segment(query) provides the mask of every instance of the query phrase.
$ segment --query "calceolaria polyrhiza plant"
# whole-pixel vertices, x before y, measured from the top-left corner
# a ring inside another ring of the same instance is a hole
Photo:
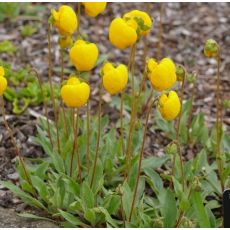
[[[136,45],[142,40],[146,40],[150,31],[154,26],[154,22],[149,13],[135,9],[112,20],[108,29],[108,38],[115,49],[129,49],[130,53],[128,63],[115,63],[104,58],[97,45],[91,42],[81,32],[81,17],[98,17],[106,8],[106,2],[87,3],[89,2],[77,3],[78,12],[66,4],[57,9],[52,9],[48,24],[47,33],[49,62],[48,81],[50,93],[50,100],[43,99],[44,116],[37,121],[37,134],[32,141],[42,147],[45,153],[45,157],[31,161],[23,157],[12,131],[6,119],[4,97],[7,86],[7,80],[4,76],[4,68],[0,66],[0,90],[2,114],[5,126],[16,149],[17,159],[16,165],[20,178],[20,186],[1,180],[2,185],[11,190],[27,204],[43,211],[43,217],[66,227],[222,227],[222,214],[216,215],[213,210],[221,210],[222,191],[229,186],[230,155],[229,137],[224,131],[222,125],[222,107],[220,81],[220,48],[214,40],[207,40],[204,49],[205,56],[217,59],[217,86],[216,90],[217,106],[216,126],[210,130],[206,127],[203,114],[192,115],[192,110],[195,90],[186,102],[182,104],[185,84],[196,85],[196,75],[187,72],[186,68],[168,57],[158,60],[145,54],[142,76],[135,76]],[[162,157],[144,155],[147,136],[149,129],[162,130],[170,143],[165,148],[165,153]],[[56,30],[59,35],[58,43],[61,59],[60,85],[56,86],[58,94],[54,91],[51,34],[51,30]],[[119,119],[111,126],[108,115],[103,115],[103,96],[105,92],[111,95],[112,100],[118,101]],[[95,68],[100,68],[100,75],[98,79],[98,104],[96,115],[92,113],[91,99],[93,88],[90,83],[91,71]],[[65,76],[64,57],[67,53],[76,73]],[[183,152],[189,146],[194,152],[194,159],[184,162]],[[40,94],[44,96],[43,80],[35,69],[31,69],[40,84]],[[23,217],[42,218],[33,214],[21,213]],[[49,117],[48,107],[52,107],[53,117]],[[196,144],[200,146],[199,151],[192,147]],[[143,49],[148,49],[145,41]],[[86,16],[81,11],[81,7],[85,12]],[[211,155],[213,160],[209,161]]]

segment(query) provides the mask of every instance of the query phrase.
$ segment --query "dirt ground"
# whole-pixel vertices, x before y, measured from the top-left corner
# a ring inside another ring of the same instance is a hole
[[[214,123],[216,110],[215,103],[215,87],[216,63],[214,60],[205,58],[203,54],[203,45],[208,38],[213,38],[221,45],[221,71],[222,93],[223,99],[230,99],[230,80],[229,76],[230,70],[230,3],[163,3],[162,20],[163,32],[160,57],[170,56],[177,63],[183,64],[189,72],[196,72],[198,76],[198,82],[196,90],[194,114],[200,111],[204,112],[206,121],[209,126]],[[14,70],[27,65],[32,65],[41,75],[46,82],[48,76],[47,41],[47,22],[51,8],[57,8],[61,3],[42,3],[43,10],[39,11],[35,15],[39,20],[23,16],[23,10],[17,20],[13,21],[6,20],[0,24],[0,41],[9,40],[13,42],[18,48],[17,52],[13,55],[1,53],[0,59],[9,62],[12,66]],[[148,57],[157,57],[159,42],[160,3],[109,3],[105,12],[96,18],[81,17],[81,34],[87,34],[90,41],[97,43],[101,54],[108,54],[111,61],[126,63],[128,62],[129,50],[121,51],[113,48],[108,39],[108,27],[111,20],[117,16],[123,15],[126,11],[134,9],[146,10],[152,16],[154,23],[150,34],[148,37]],[[36,117],[34,112],[42,113],[42,107],[30,107],[23,115],[17,116],[11,113],[12,107],[10,103],[7,103],[7,118],[12,127],[14,127],[14,134],[21,148],[23,155],[27,157],[37,157],[42,155],[42,150],[32,144],[29,137],[35,134],[36,130]],[[1,116],[0,118],[0,180],[11,180],[15,182],[18,180],[18,176],[15,172],[14,164],[15,160],[15,150],[12,146],[8,135],[4,128]],[[20,212],[25,208],[23,204],[8,191],[0,187],[0,206],[7,208],[12,207]],[[144,69],[143,50],[143,42],[141,41],[137,46],[136,69],[136,75]],[[39,29],[35,34],[27,38],[23,38],[20,33],[20,26],[27,24],[33,25],[35,22]],[[52,42],[53,54],[53,59],[55,67],[60,66],[60,55],[58,51],[57,41],[58,36],[55,30],[53,30]],[[230,130],[229,126],[230,122],[230,111],[225,109],[223,121],[226,129]],[[98,85],[99,69],[96,69],[92,74],[91,81],[92,87]],[[53,77],[54,81],[59,81],[60,78],[58,68],[55,68]],[[65,67],[68,69],[73,69],[72,63],[67,62],[68,56],[65,56]],[[94,98],[93,106],[97,106],[97,92],[95,89],[92,96]],[[185,98],[191,93],[191,89],[187,84],[186,89]],[[104,113],[111,113],[111,109],[108,109],[108,106],[104,106]],[[31,5],[34,7],[38,7],[38,3]],[[69,4],[76,7],[76,4]]]

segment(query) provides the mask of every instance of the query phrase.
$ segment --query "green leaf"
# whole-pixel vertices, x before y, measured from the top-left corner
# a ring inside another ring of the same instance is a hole
[[[121,197],[118,195],[109,194],[109,195],[104,198],[103,201],[103,207],[110,213],[108,214],[115,215],[120,207],[121,203]]]
[[[92,186],[92,190],[94,194],[98,194],[96,193],[102,188],[104,180],[103,177],[103,167],[102,163],[100,159],[98,159],[97,162],[95,171],[94,176],[94,180]],[[91,179],[93,172],[93,166],[90,171],[89,181],[91,181]]]
[[[21,213],[17,214],[18,216],[31,219],[39,220],[43,220],[47,221],[54,222],[56,223],[57,222],[53,220],[48,218],[39,216],[29,213]]]
[[[43,204],[36,199],[31,196],[28,194],[24,192],[15,185],[10,182],[2,181],[0,181],[0,184],[12,191],[14,193],[26,203],[34,207],[39,208],[46,210],[47,210]]]
[[[38,192],[39,196],[45,201],[47,201],[49,194],[47,188],[47,184],[37,176],[31,176],[31,180],[33,185]]]
[[[144,169],[144,172],[147,176],[147,180],[146,180],[147,182],[155,193],[158,195],[163,188],[163,182],[161,178],[158,173],[156,173],[153,169],[149,168],[145,168],[147,169]]]
[[[118,226],[115,221],[115,220],[112,219],[112,218],[106,209],[102,207],[96,207],[98,208],[94,208],[93,210],[98,213],[103,213],[105,217],[105,220],[113,227],[117,228]]]
[[[66,212],[59,209],[59,212],[63,218],[69,222],[76,227],[84,226],[85,225],[81,225],[83,224],[80,220],[80,219],[75,216],[71,214]]]
[[[150,157],[145,158],[142,163],[142,171],[143,171],[148,168],[156,169],[159,168],[169,160],[171,158],[168,156],[158,157],[154,156],[150,156]]]
[[[85,209],[89,209],[94,207],[94,195],[87,182],[86,181],[82,183],[81,190],[81,197],[83,204],[85,208]]]
[[[0,53],[7,53],[12,54],[16,52],[17,48],[11,41],[5,40],[6,41],[1,41],[0,44]]]
[[[84,214],[84,218],[88,221],[94,226],[96,223],[96,217],[94,209],[87,209]]]
[[[133,198],[133,194],[130,188],[127,183],[126,181],[123,186],[123,197],[122,195],[123,208],[125,213],[126,219],[129,218],[130,211],[132,199]]]
[[[193,192],[192,195],[192,202],[195,210],[195,214],[197,218],[199,225],[199,227],[204,228],[209,228],[211,227],[210,224],[208,215],[206,210],[203,204],[203,200],[200,192]]]
[[[177,209],[176,202],[174,194],[171,190],[167,189],[162,191],[161,192],[158,197],[158,200],[159,198],[161,208],[160,208],[163,219],[164,226],[165,228],[169,228],[174,227],[174,225],[176,222],[177,213]]]

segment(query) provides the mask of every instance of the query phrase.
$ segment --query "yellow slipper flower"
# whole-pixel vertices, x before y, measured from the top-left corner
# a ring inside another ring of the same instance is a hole
[[[167,94],[162,94],[160,97],[158,105],[159,110],[162,116],[165,120],[172,120],[176,118],[180,112],[181,107],[181,103],[179,98],[176,92],[175,91],[171,91]]]
[[[80,80],[76,77],[70,77],[67,82],[66,85],[62,86],[61,91],[61,96],[63,100],[67,107],[75,108],[79,108],[85,105],[87,102],[89,98],[90,92],[90,88],[88,84],[84,82],[80,82]]]
[[[78,71],[88,71],[92,70],[95,66],[98,58],[99,52],[98,47],[93,43],[87,43],[86,41],[79,39],[81,40],[77,40],[74,45],[70,50],[70,58],[72,62]]]

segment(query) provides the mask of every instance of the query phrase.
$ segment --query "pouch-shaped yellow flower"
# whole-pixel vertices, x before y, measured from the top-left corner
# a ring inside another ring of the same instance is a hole
[[[66,36],[72,35],[75,31],[77,29],[78,23],[77,17],[73,9],[70,7],[66,5],[62,5],[59,9],[58,11],[57,11],[53,9],[51,11],[54,23],[54,26],[58,29],[60,34]]]
[[[74,45],[70,50],[70,58],[72,62],[78,71],[88,71],[92,70],[95,66],[97,61],[99,52],[97,47],[96,44],[92,43],[89,43],[83,40],[77,40]]]
[[[91,17],[95,17],[97,16],[105,10],[107,3],[105,2],[82,2],[83,6],[84,4],[86,14]]]
[[[141,35],[145,35],[149,33],[152,26],[152,21],[150,17],[146,12],[138,10],[132,10],[124,15],[123,18],[124,19],[127,21],[136,21],[137,24],[137,26],[136,26],[133,22],[133,28],[136,29],[138,28],[136,27],[139,26],[138,27],[140,34]]]
[[[109,29],[109,39],[112,44],[116,47],[120,49],[124,49],[129,47],[135,44],[137,40],[137,36],[136,29],[135,29],[129,24],[124,20],[121,18],[115,18],[111,23]]]
[[[76,77],[70,77],[67,82],[66,85],[62,86],[61,91],[61,96],[63,100],[67,107],[75,108],[79,108],[85,105],[87,102],[89,98],[90,92],[90,88],[88,84],[84,82],[80,82],[80,80]]]
[[[5,74],[4,68],[1,66],[0,67],[0,78],[2,75],[2,78]]]
[[[1,97],[4,93],[7,87],[7,81],[5,77],[1,76],[0,77],[0,95]]]
[[[156,91],[161,91],[166,90],[172,87],[175,83],[177,78],[176,75],[176,69],[175,65],[172,60],[168,58],[165,58],[161,60],[159,64],[153,59],[149,59],[147,63],[148,76],[154,89],[158,90]]]
[[[175,119],[178,115],[180,111],[181,107],[180,99],[175,91],[171,91],[167,94],[162,94],[160,97],[158,105],[159,110],[162,116],[165,120],[171,120]]]
[[[125,88],[127,84],[128,80],[128,71],[126,66],[122,64],[120,64],[116,67],[112,66],[114,65],[110,63],[107,63],[103,66],[102,71],[103,77],[102,75],[103,84],[104,88],[111,94],[116,94],[122,92]]]

